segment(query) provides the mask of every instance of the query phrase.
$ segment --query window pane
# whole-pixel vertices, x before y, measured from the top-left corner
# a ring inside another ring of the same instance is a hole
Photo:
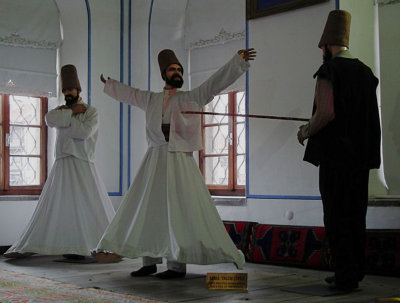
[[[40,108],[40,98],[27,97],[23,96],[16,96],[10,95],[9,99],[10,107],[10,124],[27,125],[40,125],[40,113],[41,115]]]
[[[228,104],[229,106],[229,101],[228,94],[224,94],[222,95],[218,95],[214,97],[213,101],[204,106],[204,111],[208,112],[223,113],[228,113],[229,109]],[[228,116],[209,115],[205,115],[204,118],[204,123],[207,124],[213,124],[228,123]]]
[[[245,155],[240,155],[238,156],[237,157],[237,185],[245,185],[246,183],[246,166]]]
[[[227,156],[222,156],[220,157],[206,157],[205,160],[205,174],[206,184],[219,185],[228,185],[228,171],[229,167],[228,158]]]
[[[30,127],[10,126],[10,155],[40,155],[40,128]]]
[[[245,124],[243,123],[241,123],[236,125],[237,137],[237,149],[236,153],[238,154],[242,154],[246,153],[246,139]]]
[[[23,186],[36,185],[40,185],[40,158],[28,157],[10,157],[10,175],[9,182],[10,186]]]
[[[237,114],[245,114],[245,93],[243,92],[237,92],[236,95],[236,110]],[[245,117],[237,117],[237,122],[243,122],[245,121]]]
[[[229,142],[229,130],[228,125],[218,125],[220,126],[206,127],[205,130],[205,136],[206,138],[205,143],[204,150],[206,154],[219,154],[228,152]]]

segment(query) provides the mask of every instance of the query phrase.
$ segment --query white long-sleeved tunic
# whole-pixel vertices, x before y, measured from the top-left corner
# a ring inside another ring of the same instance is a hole
[[[113,206],[102,181],[93,162],[98,129],[98,117],[97,110],[89,105],[85,113],[72,115],[72,109],[53,109],[45,115],[47,126],[56,128],[57,134],[55,154],[56,160],[49,174],[39,199],[38,204],[30,221],[21,236],[4,255],[12,258],[15,253],[35,253],[47,255],[70,254],[76,254],[88,256],[96,246],[106,228],[115,214]],[[80,99],[79,104],[85,104]]]
[[[56,128],[57,133],[55,153],[55,158],[58,159],[72,155],[76,158],[90,162],[94,162],[95,147],[98,135],[98,113],[95,107],[88,106],[86,112],[81,114],[72,115],[72,109],[54,109],[48,112],[45,117],[48,126]],[[80,100],[79,104],[86,104]]]
[[[163,257],[170,261],[194,264],[234,263],[240,269],[245,262],[242,252],[238,250],[227,233],[206,186],[197,164],[191,152],[202,148],[200,115],[182,114],[182,111],[191,110],[198,111],[217,94],[232,83],[248,69],[249,63],[242,59],[239,55],[235,55],[231,60],[200,86],[190,91],[177,91],[170,94],[166,92],[157,93],[142,91],[122,84],[114,80],[107,80],[104,91],[112,97],[122,102],[137,106],[146,111],[146,133],[149,147],[133,183],[124,197],[114,218],[106,230],[97,247],[100,250],[109,250],[123,256],[133,258],[144,256],[155,258]],[[161,123],[170,123],[169,143],[166,141],[161,129]],[[166,103],[165,112],[162,108]]]
[[[202,149],[201,130],[201,119],[200,115],[190,114],[182,114],[181,111],[201,111],[202,107],[213,100],[214,96],[230,85],[244,73],[249,68],[250,64],[242,59],[240,55],[235,54],[233,58],[216,72],[206,81],[198,87],[190,91],[177,91],[170,101],[169,105],[171,113],[170,124],[169,151],[177,151],[190,152]],[[154,147],[166,144],[164,136],[161,130],[162,113],[164,97],[163,92],[158,93],[140,90],[123,84],[115,80],[109,79],[106,83],[104,92],[116,100],[136,106],[142,109],[146,112],[146,135],[149,147]]]

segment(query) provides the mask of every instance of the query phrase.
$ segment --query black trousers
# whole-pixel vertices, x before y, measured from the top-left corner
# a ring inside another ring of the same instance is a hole
[[[332,256],[332,265],[335,275],[337,285],[347,286],[356,284],[364,278],[365,257],[366,218],[368,199],[368,191],[369,169],[359,168],[349,166],[337,165],[333,163],[325,163],[320,165],[319,176],[319,186],[323,204],[324,218],[324,223],[329,246]]]

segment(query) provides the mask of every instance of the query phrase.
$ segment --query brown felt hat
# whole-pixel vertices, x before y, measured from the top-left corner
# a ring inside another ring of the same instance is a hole
[[[183,72],[183,67],[177,58],[175,54],[172,50],[168,49],[163,49],[158,55],[158,61],[160,69],[161,75],[163,78],[163,74],[166,70],[166,68],[172,64],[179,64],[182,69],[182,74]]]
[[[64,65],[61,69],[61,74],[62,92],[66,89],[72,89],[74,88],[81,92],[81,88],[76,68],[74,65],[68,64],[70,65]]]
[[[329,13],[325,27],[319,43],[317,47],[321,48],[326,45],[336,45],[348,47],[349,45],[350,25],[351,21],[351,17],[350,13],[344,10],[334,10]]]

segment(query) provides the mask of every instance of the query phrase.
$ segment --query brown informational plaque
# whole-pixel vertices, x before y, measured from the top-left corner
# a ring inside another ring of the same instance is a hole
[[[207,273],[206,278],[206,285],[208,289],[230,290],[234,289],[239,290],[247,290],[247,273]]]

